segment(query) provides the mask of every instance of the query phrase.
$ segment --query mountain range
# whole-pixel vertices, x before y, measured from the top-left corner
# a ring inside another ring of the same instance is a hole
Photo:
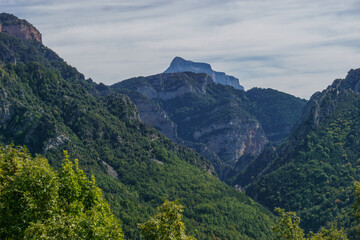
[[[0,145],[25,145],[30,153],[46,156],[54,169],[60,168],[63,150],[67,150],[72,158],[78,158],[80,167],[89,175],[94,176],[115,216],[123,222],[122,228],[126,239],[142,239],[137,225],[146,221],[164,200],[177,200],[185,206],[184,222],[191,235],[199,239],[274,239],[272,228],[276,219],[272,212],[276,206],[295,212],[302,218],[301,226],[308,232],[331,226],[344,227],[350,239],[357,239],[356,232],[358,227],[352,214],[353,196],[353,182],[359,180],[360,144],[360,69],[350,70],[345,79],[337,79],[324,91],[315,93],[308,101],[271,89],[255,88],[245,91],[236,78],[213,71],[209,64],[191,62],[176,56],[165,73],[129,79],[109,86],[87,79],[50,49],[42,44],[41,34],[33,25],[10,14],[1,13],[0,21]]]
[[[200,239],[267,239],[271,234],[272,214],[243,193],[237,191],[219,180],[210,162],[192,150],[175,144],[156,130],[140,121],[139,114],[136,106],[127,96],[111,91],[105,85],[95,83],[69,65],[54,52],[35,39],[28,39],[13,33],[0,32],[0,143],[5,144],[25,145],[32,154],[41,154],[47,157],[54,168],[60,168],[63,150],[67,150],[72,158],[78,158],[80,167],[89,175],[94,175],[97,183],[102,189],[114,215],[122,221],[126,239],[140,239],[140,232],[136,225],[144,222],[155,213],[157,206],[161,205],[164,198],[171,200],[177,199],[185,206],[184,221],[192,235]],[[12,24],[23,24],[25,20],[18,20],[15,16],[8,14],[0,14],[0,23],[12,19]],[[27,29],[31,32],[37,29]]]
[[[235,175],[253,158],[260,154],[266,145],[270,143],[278,142],[287,136],[300,116],[302,109],[307,101],[272,89],[263,89],[255,88],[248,91],[239,90],[230,86],[216,83],[208,74],[202,73],[183,72],[181,73],[167,73],[146,77],[142,77],[125,80],[111,86],[112,90],[129,96],[139,110],[142,121],[156,128],[172,140],[182,145],[191,147],[211,161],[221,179],[225,181]]]
[[[175,57],[172,61],[170,65],[165,71],[164,73],[169,73],[188,72],[201,73],[205,73],[211,77],[214,81],[214,82],[226,85],[229,85],[237,89],[244,90],[244,87],[239,84],[239,80],[236,78],[232,76],[228,75],[223,72],[218,72],[213,70],[210,64],[206,63],[199,62],[195,62],[188,60],[186,60],[180,57]]]

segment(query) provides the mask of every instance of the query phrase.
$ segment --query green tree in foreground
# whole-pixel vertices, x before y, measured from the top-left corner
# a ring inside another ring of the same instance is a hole
[[[94,178],[90,182],[84,172],[79,168],[76,160],[75,165],[70,161],[66,152],[62,168],[56,173],[49,165],[47,159],[37,156],[32,158],[25,148],[15,148],[11,146],[0,146],[0,239],[124,239],[120,223],[112,214],[109,206],[103,198],[101,190],[96,186]]]
[[[279,214],[279,218],[276,223],[276,224],[273,228],[273,230],[276,234],[276,239],[291,240],[289,239],[296,240],[300,240],[304,239],[304,230],[299,227],[300,219],[296,214],[295,212],[285,212],[285,210],[284,209],[276,208],[275,211]]]
[[[185,232],[185,226],[182,221],[182,212],[184,211],[184,207],[177,202],[179,201],[166,201],[158,208],[158,213],[146,222],[140,225],[141,233],[145,238],[147,240],[197,240],[191,236],[187,236]]]
[[[333,225],[329,230],[324,228],[320,229],[317,233],[310,232],[306,238],[304,238],[304,230],[299,227],[300,219],[301,218],[297,217],[295,212],[285,212],[285,209],[276,208],[275,211],[279,214],[279,218],[273,228],[273,230],[276,235],[276,239],[281,240],[347,240],[346,234],[344,233],[343,229],[338,230]]]

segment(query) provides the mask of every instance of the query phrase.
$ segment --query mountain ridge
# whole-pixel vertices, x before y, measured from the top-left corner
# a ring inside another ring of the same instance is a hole
[[[340,226],[350,228],[352,203],[353,181],[359,180],[358,161],[360,155],[359,128],[358,130],[360,107],[360,69],[350,70],[345,79],[337,79],[323,91],[314,94],[305,107],[299,124],[291,136],[277,147],[268,148],[241,173],[233,183],[246,188],[246,193],[270,209],[281,207],[289,211],[297,211],[304,221],[302,224],[307,231],[315,231],[329,222],[336,220]]]
[[[284,93],[269,89],[254,89],[247,91],[238,90],[226,85],[215,83],[211,77],[204,73],[181,72],[179,73],[164,73],[151,76],[128,79],[111,86],[112,90],[129,96],[136,104],[140,112],[140,118],[145,122],[153,126],[170,138],[180,144],[191,147],[204,156],[211,160],[221,179],[225,179],[234,174],[235,168],[239,170],[246,164],[250,156],[258,155],[269,141],[278,141],[286,136],[292,129],[305,101]]]
[[[155,213],[155,208],[161,204],[164,198],[171,200],[178,199],[185,206],[184,221],[192,235],[200,239],[218,238],[223,239],[266,239],[272,235],[270,228],[273,221],[273,215],[245,195],[222,183],[215,175],[210,163],[194,151],[175,144],[161,134],[155,129],[138,120],[139,114],[135,105],[128,97],[110,90],[107,86],[95,83],[69,65],[54,52],[37,41],[30,41],[4,33],[0,33],[0,142],[7,144],[26,145],[33,154],[40,153],[45,155],[54,168],[58,168],[63,154],[62,150],[66,149],[74,158],[78,158],[80,167],[90,176],[94,174],[97,183],[102,189],[114,215],[122,220],[125,237],[129,239],[141,239],[137,224],[144,222]],[[16,57],[16,65],[12,60],[12,55]]]

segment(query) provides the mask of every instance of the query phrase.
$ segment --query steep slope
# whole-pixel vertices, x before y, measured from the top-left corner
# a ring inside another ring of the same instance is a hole
[[[338,79],[323,92],[314,94],[305,108],[301,122],[291,137],[276,148],[268,149],[257,159],[252,162],[233,183],[244,186],[251,183],[247,188],[246,193],[251,196],[270,209],[277,206],[293,211],[297,211],[303,221],[303,226],[308,230],[316,230],[332,221],[336,221],[341,225],[349,227],[351,216],[353,181],[360,179],[360,173],[358,168],[360,153],[360,132],[359,128],[360,118],[360,69],[350,71],[345,79]],[[252,184],[249,180],[253,179]]]
[[[181,73],[162,74],[146,77],[141,77],[123,81],[111,86],[112,90],[128,95],[136,104],[140,112],[140,116],[143,121],[155,127],[171,139],[194,149],[201,154],[211,160],[221,179],[226,180],[244,167],[252,156],[257,156],[268,142],[268,138],[272,140],[282,138],[288,134],[297,120],[305,101],[284,93],[269,89],[253,89],[247,92],[235,89],[229,86],[214,83],[211,77],[206,74],[197,74],[189,72]],[[261,126],[266,126],[266,132]]]
[[[165,71],[164,73],[169,73],[188,72],[201,73],[205,73],[212,77],[213,80],[217,83],[223,84],[225,85],[229,85],[237,89],[244,90],[244,87],[239,84],[239,80],[233,76],[227,75],[223,72],[217,72],[213,70],[212,69],[210,65],[206,63],[197,62],[193,62],[188,60],[186,60],[180,57],[175,57],[172,61],[169,67]]]
[[[63,149],[68,150],[71,156],[78,158],[80,166],[89,174],[95,175],[97,183],[103,190],[114,214],[124,222],[123,228],[126,239],[140,239],[137,224],[142,222],[155,213],[155,208],[162,203],[162,198],[177,199],[186,207],[184,220],[190,232],[199,239],[268,239],[271,234],[270,227],[273,218],[271,214],[248,197],[227,186],[216,177],[210,163],[192,150],[176,145],[162,135],[156,130],[140,122],[138,110],[128,97],[110,91],[106,86],[87,80],[74,68],[69,66],[53,52],[39,42],[20,39],[5,33],[0,33],[0,141],[7,144],[11,142],[27,146],[32,153],[43,153],[54,167],[59,167]],[[10,56],[15,56],[17,60],[15,66]]]

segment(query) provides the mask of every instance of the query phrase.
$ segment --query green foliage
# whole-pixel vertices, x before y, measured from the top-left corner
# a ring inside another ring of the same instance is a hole
[[[0,109],[5,111],[0,113],[0,140],[7,144],[13,142],[18,145],[26,145],[33,154],[40,153],[47,157],[51,165],[56,169],[63,169],[61,160],[64,148],[79,160],[78,165],[86,174],[95,176],[97,185],[103,189],[103,194],[110,205],[115,216],[122,220],[125,239],[140,239],[140,232],[137,227],[137,223],[144,222],[155,213],[156,207],[162,203],[162,198],[179,199],[186,207],[184,214],[184,221],[190,234],[199,239],[208,239],[212,236],[221,239],[266,239],[271,233],[270,226],[273,220],[272,214],[246,196],[223,183],[215,176],[211,174],[213,170],[210,163],[195,152],[175,144],[163,136],[156,130],[139,121],[137,109],[127,96],[108,91],[107,87],[98,85],[89,79],[85,80],[81,74],[68,65],[53,52],[37,42],[31,43],[0,33]],[[63,179],[75,189],[70,190],[65,188],[60,195],[74,200],[60,202],[67,211],[77,213],[88,208],[87,204],[78,202],[96,198],[95,192],[91,190],[86,194],[79,194],[79,190],[92,189],[90,185],[82,185],[81,174],[74,174],[73,178]],[[55,226],[70,226],[74,219],[70,217],[65,220],[61,215],[50,222],[39,222],[35,227],[45,232],[51,231],[44,228],[49,225],[56,232]],[[17,65],[9,63],[6,56],[16,55]],[[89,229],[93,228],[90,221],[81,223]],[[70,229],[67,234],[74,232]]]
[[[236,118],[244,120],[255,117],[262,125],[268,137],[277,141],[283,139],[292,128],[300,116],[302,109],[307,100],[300,99],[285,93],[270,89],[266,89],[254,88],[246,92],[227,86],[210,82],[204,83],[205,79],[204,74],[187,73],[166,74],[154,76],[135,78],[120,82],[110,87],[116,91],[129,95],[135,101],[145,97],[131,91],[138,91],[139,86],[148,86],[162,92],[171,92],[176,90],[180,87],[188,87],[193,89],[193,90],[172,98],[168,98],[146,99],[150,102],[154,101],[154,104],[159,104],[171,119],[178,127],[178,134],[184,141],[199,141],[199,139],[194,139],[194,132],[199,129],[207,127],[212,124],[223,123],[232,120]],[[162,85],[160,87],[156,82],[156,78],[167,79],[161,81]],[[281,131],[283,135],[274,136]],[[186,119],[191,118],[191,121]]]
[[[18,149],[10,146],[0,146],[0,238],[5,239],[123,239],[123,234],[119,222],[112,214],[109,206],[105,201],[100,190],[95,184],[95,180],[89,181],[83,171],[78,168],[77,161],[74,168],[66,153],[63,166],[58,172],[53,171],[46,159],[40,156],[33,157],[23,148]]]
[[[271,89],[254,88],[247,91],[246,95],[250,100],[253,103],[249,111],[256,117],[261,124],[269,140],[275,142],[281,141],[283,139],[288,136],[291,131],[299,120],[303,109],[307,101],[303,99],[297,98],[288,94]]]
[[[310,231],[308,239],[311,240],[348,240],[348,239],[345,232],[343,228],[342,227],[339,231],[335,226],[336,225],[331,225],[330,229],[321,228],[316,234],[311,232]]]
[[[276,234],[276,239],[291,240],[302,240],[304,236],[304,231],[299,227],[300,219],[301,218],[297,217],[295,212],[285,212],[285,210],[284,209],[276,208],[275,211],[279,214],[279,218],[276,224],[273,228],[273,230]]]
[[[22,23],[23,24],[29,24],[24,20],[20,19],[13,15],[8,13],[3,13],[5,12],[1,13],[0,14],[0,23],[4,26],[18,24]]]
[[[347,238],[343,228],[339,230],[332,224],[330,229],[321,228],[319,232],[316,233],[310,232],[306,238],[304,238],[304,230],[299,227],[300,219],[295,212],[287,212],[283,209],[275,208],[275,212],[279,213],[279,218],[276,223],[276,225],[272,228],[276,235],[275,239],[282,240],[347,240]]]
[[[117,83],[111,86],[113,90],[127,95],[143,110],[145,117],[152,111],[153,116],[162,115],[165,111],[168,127],[161,121],[154,121],[151,117],[149,123],[158,128],[170,138],[174,138],[207,157],[212,163],[220,178],[226,182],[238,171],[234,166],[238,160],[234,149],[238,149],[239,137],[229,137],[237,133],[247,139],[249,134],[248,129],[260,123],[260,127],[255,132],[254,142],[260,146],[265,143],[263,129],[269,141],[278,141],[287,136],[300,116],[301,111],[306,101],[287,94],[270,89],[252,89],[246,92],[232,88],[232,87],[214,83],[204,74],[197,74],[189,72],[181,73],[162,74],[153,76],[134,78]],[[220,145],[229,146],[226,150],[221,150]],[[157,91],[159,96],[154,95],[152,91]],[[141,91],[145,87],[150,91]],[[214,139],[218,140],[214,144]],[[245,154],[249,150],[245,149]]]
[[[184,222],[183,224],[182,219],[182,214],[185,208],[176,201],[170,202],[166,200],[158,209],[158,213],[146,222],[138,226],[141,230],[141,234],[144,236],[145,240],[197,240],[193,237],[186,235]]]
[[[350,89],[342,89],[341,85],[335,89],[331,87],[322,93],[315,96],[306,108],[307,112],[298,128],[290,138],[277,147],[273,154],[265,155],[266,163],[254,161],[252,169],[260,169],[261,176],[252,175],[255,181],[248,186],[247,193],[268,208],[272,209],[278,206],[289,211],[296,211],[303,221],[299,224],[307,232],[312,231],[316,232],[322,227],[326,227],[329,222],[337,222],[340,227],[350,228],[354,218],[351,213],[354,199],[353,192],[353,181],[360,178],[359,164],[360,148],[360,131],[359,127],[360,121],[360,94]],[[358,79],[360,72],[358,71],[357,75],[342,81],[345,85]]]

